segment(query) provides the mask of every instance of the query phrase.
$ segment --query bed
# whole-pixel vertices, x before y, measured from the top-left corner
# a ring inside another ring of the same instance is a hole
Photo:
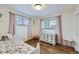
[[[39,48],[38,44],[36,48],[35,48],[27,44],[22,41],[15,38],[10,38],[8,39],[4,41],[5,40],[0,40],[0,54],[39,54],[40,52],[39,53]]]

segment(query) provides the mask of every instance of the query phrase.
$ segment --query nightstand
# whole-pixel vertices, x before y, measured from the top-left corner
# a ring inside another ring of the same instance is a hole
[[[72,46],[73,40],[68,39],[70,40],[66,39],[64,40],[65,44],[65,48],[67,48],[68,44],[69,43],[72,48]]]

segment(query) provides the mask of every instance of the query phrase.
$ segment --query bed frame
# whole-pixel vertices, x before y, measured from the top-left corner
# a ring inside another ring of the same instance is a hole
[[[38,42],[36,49],[35,47],[31,52],[27,53],[29,54],[40,54],[40,47]]]

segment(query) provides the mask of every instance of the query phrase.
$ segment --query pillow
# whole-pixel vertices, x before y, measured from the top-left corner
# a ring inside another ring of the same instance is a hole
[[[2,32],[0,34],[0,41],[2,37],[2,36],[6,36],[10,39],[14,38],[13,37],[13,35],[11,34],[6,33]]]
[[[14,37],[12,36],[14,35],[10,34],[5,35],[8,36],[9,39],[12,39]]]
[[[7,33],[1,32],[0,35],[0,41],[2,37],[3,36]]]
[[[8,36],[2,36],[1,41],[5,41],[9,39]]]

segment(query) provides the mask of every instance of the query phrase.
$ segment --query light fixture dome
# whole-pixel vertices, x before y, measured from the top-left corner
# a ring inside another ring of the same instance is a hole
[[[34,4],[33,7],[35,10],[40,10],[45,6],[42,4]]]

